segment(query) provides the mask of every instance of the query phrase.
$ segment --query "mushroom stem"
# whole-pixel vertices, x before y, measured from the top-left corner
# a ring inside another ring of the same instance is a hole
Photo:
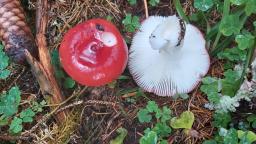
[[[149,37],[149,41],[152,49],[157,50],[160,52],[164,51],[169,52],[170,50],[173,51],[173,49],[179,48],[183,41],[186,29],[186,25],[183,20],[175,16],[171,16],[171,17],[166,18],[163,23],[159,24],[154,30]]]

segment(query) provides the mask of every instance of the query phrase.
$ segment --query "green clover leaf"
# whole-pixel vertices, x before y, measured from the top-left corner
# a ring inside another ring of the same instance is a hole
[[[224,127],[222,128],[227,128],[227,127],[229,123],[230,121],[231,123],[231,115],[229,113],[225,112],[216,112],[213,116],[214,120],[213,123],[214,127],[218,127],[219,128]]]
[[[162,123],[158,122],[152,130],[154,131],[159,135],[163,136],[163,137],[167,136],[171,133],[171,129],[166,123]]]
[[[221,22],[219,29],[222,34],[226,36],[231,36],[232,34],[236,34],[240,32],[242,26],[240,22],[239,16],[237,15],[229,15],[225,17],[224,17],[222,21]]]
[[[25,122],[32,122],[33,120],[34,115],[35,117],[35,112],[31,110],[33,109],[30,108],[28,108],[24,110],[20,113],[20,118],[22,118],[22,121]]]
[[[238,137],[237,130],[233,128],[229,129],[231,130],[228,130],[227,134],[224,136],[223,143],[226,144],[237,144],[238,142]]]
[[[158,106],[155,101],[148,101],[148,103],[146,107],[149,112],[157,112],[158,108],[159,110]]]
[[[171,110],[166,106],[164,106],[162,112],[161,122],[163,122],[163,123],[170,119],[171,119]]]
[[[137,2],[137,0],[128,0],[128,3],[131,5],[135,5]]]
[[[241,76],[241,73],[237,72],[239,71],[234,71],[230,69],[224,72],[225,79],[222,80],[222,93],[223,95],[234,96],[235,94],[235,90],[237,85],[239,85],[239,80]]]
[[[22,131],[23,128],[22,123],[22,119],[15,117],[12,121],[10,125],[9,130],[10,132],[16,134]]]
[[[5,93],[1,95],[0,100],[0,114],[2,114],[6,116],[7,117],[9,117],[16,113],[18,110],[18,106],[21,100],[20,91],[18,87],[12,87],[7,94]]]
[[[136,32],[134,31],[140,27],[139,17],[137,16],[133,16],[129,13],[127,14],[126,15],[125,20],[124,18],[122,22],[125,27],[125,30],[128,32]]]
[[[245,0],[230,0],[231,3],[235,5],[241,5],[245,3],[247,1]]]
[[[157,6],[155,5],[159,4],[160,0],[149,0],[149,4],[152,6]]]
[[[214,4],[213,0],[194,0],[194,7],[202,11],[206,11],[211,8]]]
[[[206,94],[209,101],[213,103],[218,103],[220,100],[219,92],[221,88],[220,87],[220,83],[218,79],[213,77],[206,77],[202,79],[203,85],[201,85],[200,90]]]
[[[118,136],[112,140],[111,139],[110,144],[123,144],[123,142],[128,133],[128,131],[124,128],[121,127],[116,130],[116,131],[118,134]]]
[[[65,77],[64,86],[65,88],[69,89],[74,88],[74,87],[76,83],[72,78],[68,77],[66,79]]]
[[[249,16],[254,13],[256,13],[256,1],[254,0],[247,0],[247,2],[245,8],[246,15]]]
[[[245,34],[240,34],[236,36],[235,41],[237,42],[238,46],[238,47],[240,50],[244,50],[251,47],[254,43],[254,39],[255,37],[249,33]]]
[[[3,52],[3,45],[0,44],[0,79],[6,79],[10,74],[11,73],[7,68],[9,64],[9,57],[5,54],[7,53]]]
[[[5,79],[9,77],[7,76],[9,76],[11,72],[8,70],[6,69],[1,71],[0,69],[0,79]]]
[[[245,61],[246,60],[246,56],[247,52],[238,48],[239,47],[235,47],[233,48],[229,48],[224,50],[219,53],[218,54],[218,58],[221,59],[226,59],[233,62]]]
[[[146,109],[140,109],[140,110],[137,115],[138,118],[141,123],[147,122],[145,123],[147,123],[151,121],[152,117],[149,113],[150,112]]]
[[[247,132],[240,130],[237,131],[238,135],[238,138],[241,139],[244,137],[248,140],[249,143],[252,143],[256,141],[256,134],[254,132],[250,131],[245,131]]]
[[[157,144],[158,136],[157,138],[157,133],[153,131],[149,131],[149,132],[144,135],[144,136],[140,138],[139,143],[140,144]]]
[[[191,129],[194,122],[194,115],[193,113],[189,111],[187,111],[183,112],[180,116],[180,117],[177,118],[177,117],[172,118],[170,124],[172,128],[177,129],[182,128],[187,129]]]

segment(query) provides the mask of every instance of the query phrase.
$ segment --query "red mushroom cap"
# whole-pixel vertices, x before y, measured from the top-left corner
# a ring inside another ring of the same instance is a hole
[[[126,66],[128,58],[128,49],[126,44],[120,33],[116,27],[111,23],[105,20],[101,19],[92,19],[77,25],[66,33],[61,43],[59,51],[60,55],[60,59],[64,69],[71,77],[79,83],[84,85],[91,86],[98,86],[106,84],[116,79],[124,70]]]

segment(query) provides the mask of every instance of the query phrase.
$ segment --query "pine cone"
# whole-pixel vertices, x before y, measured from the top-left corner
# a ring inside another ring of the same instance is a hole
[[[0,0],[0,38],[5,46],[5,48],[6,52],[13,61],[18,63],[25,64],[25,57],[24,50],[27,49],[33,56],[37,57],[37,49],[35,43],[35,41],[30,29],[27,24],[25,20],[24,10],[23,10],[19,0]]]

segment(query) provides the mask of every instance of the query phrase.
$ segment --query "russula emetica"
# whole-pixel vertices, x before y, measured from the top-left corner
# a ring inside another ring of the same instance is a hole
[[[201,32],[193,25],[184,23],[183,21],[176,16],[170,16],[166,17],[160,16],[149,16],[141,25],[140,29],[133,38],[129,53],[129,58],[128,67],[137,84],[146,91],[154,93],[160,96],[172,96],[176,94],[187,93],[193,90],[197,85],[201,79],[208,71],[210,63],[210,59],[206,47],[206,42]]]
[[[92,19],[79,24],[72,28],[65,34],[60,46],[59,52],[60,54],[60,59],[64,69],[71,77],[79,83],[84,85],[91,86],[99,86],[104,85],[116,79],[124,70],[126,66],[128,58],[128,51],[127,46],[123,38],[118,30],[112,23],[102,19]]]

